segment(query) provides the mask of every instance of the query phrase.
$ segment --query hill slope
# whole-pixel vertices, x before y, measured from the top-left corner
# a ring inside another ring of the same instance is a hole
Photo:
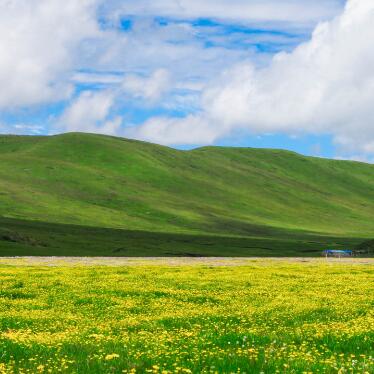
[[[306,157],[287,151],[238,148],[205,147],[191,151],[182,151],[147,143],[93,134],[72,133],[49,137],[0,136],[0,216],[17,220],[25,220],[108,228],[197,235],[212,234],[226,236],[286,238],[293,235],[308,235],[356,238],[370,238],[374,232],[374,166],[369,164]]]

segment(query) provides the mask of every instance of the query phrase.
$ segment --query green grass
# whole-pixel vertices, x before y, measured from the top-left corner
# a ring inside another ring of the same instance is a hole
[[[343,249],[349,247],[356,247],[362,239],[317,235],[284,230],[265,228],[257,234],[253,233],[247,237],[176,233],[170,233],[89,227],[17,220],[0,218],[0,255],[5,256],[26,256],[30,255],[43,256],[113,256],[117,257],[152,256],[160,257],[177,256],[195,257],[204,256],[241,256],[245,257],[260,256],[320,256],[322,249],[329,248]]]
[[[182,151],[147,143],[99,135],[71,133],[57,136],[46,137],[0,136],[0,218],[0,230],[13,232],[17,245],[8,246],[9,242],[0,239],[0,254],[25,253],[25,242],[22,238],[22,225],[33,231],[34,244],[27,243],[27,253],[76,253],[76,247],[57,250],[61,242],[69,242],[68,236],[76,235],[82,246],[78,252],[112,254],[112,245],[97,248],[96,242],[106,235],[110,244],[112,232],[119,238],[142,236],[148,239],[145,250],[137,241],[129,252],[142,254],[189,253],[189,246],[180,250],[164,243],[179,243],[185,234],[193,244],[192,253],[211,254],[263,254],[268,252],[260,248],[270,248],[275,253],[294,253],[298,251],[302,254],[325,245],[333,247],[349,246],[374,236],[374,166],[368,164],[306,157],[287,151],[238,148],[205,147],[191,151]],[[240,242],[259,251],[228,249],[225,245],[232,240]],[[199,244],[208,236],[217,250],[209,250]],[[55,245],[48,232],[49,228],[57,232]],[[48,246],[37,245],[49,234]]]
[[[118,267],[82,266],[78,267],[16,266],[0,265],[0,372],[5,373],[119,373],[123,372],[180,373],[373,373],[374,319],[371,283],[373,270],[371,265],[314,262],[304,263],[249,261],[246,266],[235,267],[189,266],[152,266]]]

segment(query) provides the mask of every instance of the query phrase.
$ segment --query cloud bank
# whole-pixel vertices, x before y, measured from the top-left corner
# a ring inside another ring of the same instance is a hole
[[[211,144],[238,132],[247,134],[328,135],[345,154],[374,157],[374,50],[372,43],[374,35],[374,2],[370,0],[349,0],[341,14],[331,19],[340,9],[345,0],[207,0],[203,2],[195,0],[117,0],[0,0],[0,132],[45,133],[49,130],[98,132],[127,136],[169,145],[189,145]],[[321,20],[308,41],[300,44],[317,20]],[[46,116],[25,117],[39,106]],[[40,124],[40,118],[46,118],[47,124]]]
[[[290,53],[280,53],[275,55],[268,67],[257,68],[249,62],[241,63],[226,71],[203,91],[200,113],[182,118],[163,118],[151,119],[138,128],[130,130],[132,136],[164,144],[203,144],[210,143],[237,130],[245,130],[255,134],[276,133],[297,134],[301,133],[318,134],[331,134],[336,144],[347,151],[374,154],[374,50],[373,46],[374,34],[374,2],[370,0],[349,0],[342,14],[330,21],[321,23],[316,27],[310,41],[300,45]]]
[[[62,2],[58,0],[0,0],[0,110],[61,100],[68,98],[74,88],[69,81],[68,76],[79,46],[83,40],[96,36],[98,32],[96,17],[96,2],[92,0],[66,0]]]

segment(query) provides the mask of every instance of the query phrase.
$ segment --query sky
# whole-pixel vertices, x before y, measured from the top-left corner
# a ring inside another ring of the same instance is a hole
[[[0,0],[0,133],[46,135],[76,131],[107,134],[143,140],[183,149],[207,145],[279,148],[293,150],[307,155],[374,162],[374,0],[366,0],[79,0]]]

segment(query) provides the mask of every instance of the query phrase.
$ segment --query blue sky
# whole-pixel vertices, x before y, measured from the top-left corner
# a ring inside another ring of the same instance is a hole
[[[94,132],[135,138],[185,149],[206,145],[284,148],[311,155],[372,161],[374,157],[374,116],[371,103],[374,98],[374,89],[369,83],[374,75],[371,61],[374,55],[370,41],[363,40],[362,35],[372,35],[374,26],[374,3],[369,0],[275,0],[160,0],[152,1],[108,0],[65,0],[13,0],[0,3],[0,64],[1,89],[0,95],[0,133],[51,134],[72,131]]]

